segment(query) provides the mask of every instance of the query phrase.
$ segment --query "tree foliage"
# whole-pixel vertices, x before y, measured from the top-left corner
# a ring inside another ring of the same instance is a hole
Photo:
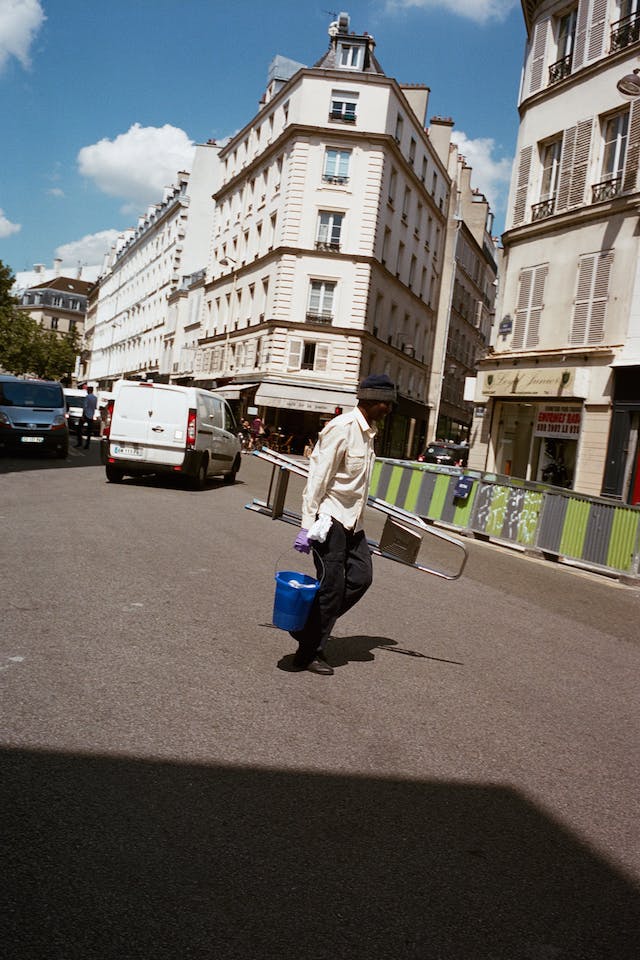
[[[14,277],[9,267],[0,261],[0,370],[18,375],[29,374],[45,379],[69,379],[74,369],[79,348],[79,339],[76,330],[61,336],[50,330],[44,330],[26,313],[18,309],[18,302],[11,294]]]

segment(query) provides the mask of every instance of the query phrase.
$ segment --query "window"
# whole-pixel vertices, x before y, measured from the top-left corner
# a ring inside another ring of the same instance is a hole
[[[413,136],[410,140],[409,155],[409,162],[412,166],[414,165],[416,149],[416,142]]]
[[[403,199],[402,212],[402,220],[407,223],[409,209],[410,205],[411,193],[410,189],[407,186],[404,191]]]
[[[428,172],[428,162],[425,156],[422,161],[420,178],[423,183],[425,183]]]
[[[343,218],[344,214],[326,211],[321,211],[319,215],[317,230],[316,249],[323,249],[340,250],[340,240]]]
[[[409,287],[412,288],[414,283],[416,267],[416,258],[414,255],[411,256],[408,283]]]
[[[59,321],[57,317],[53,317],[51,320],[51,329],[56,330],[58,329],[58,323]]]
[[[331,106],[329,115],[329,119],[343,121],[341,122],[355,123],[358,98],[358,92],[351,92],[333,91],[331,97]]]
[[[533,206],[532,217],[534,221],[553,214],[558,185],[562,147],[562,136],[541,145],[540,150],[542,173],[539,202]]]
[[[527,349],[537,346],[539,341],[539,329],[542,312],[544,308],[544,291],[548,270],[548,264],[543,264],[535,267],[523,269],[519,277],[518,297],[511,345],[513,349]]]
[[[396,276],[400,275],[403,265],[405,249],[405,245],[401,242],[399,244],[396,265]]]
[[[611,25],[611,53],[624,48],[640,39],[640,31],[639,0],[620,0],[619,11],[619,20]]]
[[[396,120],[395,132],[394,136],[397,143],[401,142],[403,131],[403,125],[404,123],[402,115],[398,112]]]
[[[321,343],[299,339],[292,339],[289,344],[289,354],[287,362],[288,369],[303,370],[326,371],[328,365],[329,345],[325,343]]]
[[[557,19],[556,26],[557,48],[557,59],[549,68],[549,83],[553,84],[567,77],[571,71],[574,42],[576,27],[577,8],[573,8],[562,16]]]
[[[339,67],[356,70],[361,69],[362,56],[364,48],[360,45],[345,43],[339,43],[337,53],[337,63]]]
[[[613,262],[613,250],[608,250],[582,256],[579,261],[577,285],[569,343],[579,345],[601,343],[604,337],[604,327],[611,269]]]
[[[392,168],[390,176],[389,187],[389,193],[388,197],[389,203],[393,204],[395,199],[395,195],[397,184],[397,174],[396,169]]]
[[[310,284],[309,297],[307,313],[307,319],[316,322],[321,322],[330,323],[333,318],[333,313],[334,297],[336,286],[335,282],[316,280],[312,280]]]
[[[391,232],[390,228],[385,228],[381,256],[381,261],[384,266],[387,260],[390,240]]]
[[[336,148],[327,148],[325,154],[325,159],[323,181],[336,184],[347,184],[349,177],[349,171],[351,156],[351,150],[347,150]]]
[[[622,186],[622,175],[626,156],[628,135],[629,119],[628,110],[605,119],[603,126],[603,159],[601,175],[603,183],[594,186],[594,201],[607,198],[619,192]]]

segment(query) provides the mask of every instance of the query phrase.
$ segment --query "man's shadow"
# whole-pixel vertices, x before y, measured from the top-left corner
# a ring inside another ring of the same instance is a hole
[[[373,662],[376,658],[373,652],[377,650],[387,653],[393,653],[415,658],[461,665],[458,661],[446,660],[442,658],[431,657],[418,651],[400,646],[396,640],[386,637],[358,635],[343,637],[330,637],[325,650],[327,661],[335,668],[345,667],[351,662]],[[286,671],[293,671],[293,653],[280,658],[277,665],[279,669]]]

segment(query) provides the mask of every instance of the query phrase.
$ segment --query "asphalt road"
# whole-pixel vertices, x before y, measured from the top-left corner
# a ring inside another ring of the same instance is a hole
[[[375,583],[366,598],[339,623],[328,653],[337,669],[333,677],[290,673],[285,669],[294,646],[287,634],[270,626],[275,569],[311,569],[291,548],[295,529],[242,509],[251,498],[266,496],[270,468],[245,456],[236,486],[214,482],[200,494],[157,479],[106,484],[95,442],[89,453],[73,450],[68,462],[0,459],[2,606],[0,630],[2,872],[0,946],[7,959],[303,958],[318,960],[635,960],[640,956],[639,741],[640,590],[473,541],[464,578],[451,584],[375,557]],[[296,510],[299,484],[293,481],[289,503]],[[371,517],[370,536],[379,530],[378,514]]]

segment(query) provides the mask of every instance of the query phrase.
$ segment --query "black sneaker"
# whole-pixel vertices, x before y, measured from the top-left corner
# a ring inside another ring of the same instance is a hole
[[[334,669],[326,660],[323,653],[320,651],[307,667],[306,669],[311,672],[321,675],[334,675]]]

